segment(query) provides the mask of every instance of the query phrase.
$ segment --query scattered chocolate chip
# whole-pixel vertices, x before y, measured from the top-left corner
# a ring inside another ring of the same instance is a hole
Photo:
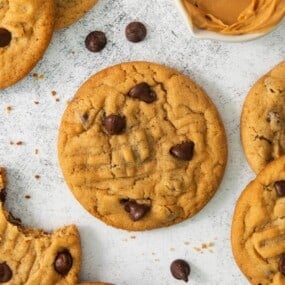
[[[284,197],[285,195],[285,180],[279,180],[281,181],[276,181],[274,184],[274,185],[276,192],[277,196],[282,197]]]
[[[283,254],[280,259],[279,262],[279,270],[284,276],[285,274],[285,254]]]
[[[170,267],[171,272],[174,278],[181,280],[183,280],[186,282],[188,282],[188,277],[190,274],[191,270],[189,264],[185,261],[181,259],[176,259],[178,260],[173,261]]]
[[[142,82],[133,87],[128,93],[128,96],[135,99],[138,99],[147,103],[151,103],[155,101],[157,97],[156,94],[147,83],[143,82]]]
[[[6,197],[6,190],[4,189],[0,191],[0,201],[3,203],[5,203]]]
[[[147,30],[144,24],[140,22],[134,21],[136,22],[132,22],[127,25],[125,31],[126,38],[131,42],[132,42],[136,43],[141,41],[146,37],[147,31]]]
[[[7,281],[11,280],[12,276],[13,275],[11,270],[9,266],[8,266],[6,262],[2,262],[4,263],[0,263],[0,283],[9,282]]]
[[[11,33],[6,29],[4,28],[0,28],[0,47],[4,47],[9,45],[11,41],[12,37]]]
[[[61,275],[65,275],[69,272],[71,268],[73,263],[73,259],[69,251],[65,250],[65,251],[58,253],[55,259],[54,263],[54,267],[57,272]]]
[[[131,200],[124,202],[125,199],[120,201],[124,206],[125,211],[129,213],[130,218],[134,221],[137,221],[144,217],[150,209],[150,207],[149,206],[144,204],[140,204],[133,200]]]
[[[170,154],[179,159],[184,160],[191,160],[193,156],[194,144],[192,141],[186,141],[188,142],[183,142],[180,144],[174,145],[176,146],[171,147],[170,152]]]
[[[106,45],[107,41],[106,37],[104,33],[100,31],[94,31],[90,33],[86,36],[85,43],[87,49],[92,52],[98,52],[102,50]]]
[[[126,118],[119,115],[112,114],[104,118],[103,123],[103,125],[108,135],[114,135],[122,133],[126,126]]]

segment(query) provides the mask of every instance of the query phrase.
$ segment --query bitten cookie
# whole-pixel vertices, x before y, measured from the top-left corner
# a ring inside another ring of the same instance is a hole
[[[252,169],[257,173],[264,168],[264,166],[273,160],[285,154],[285,61],[283,61],[260,79],[257,81],[251,89],[244,103],[241,118],[241,137],[242,143],[246,157]]]
[[[285,156],[282,157],[268,164],[249,185],[245,188],[238,201],[235,210],[232,223],[232,237],[231,235],[233,253],[238,266],[252,284],[257,285],[285,285],[285,187]]]
[[[55,0],[56,6],[56,17],[55,28],[58,29],[64,28],[70,25],[81,18],[84,14],[88,12],[98,1],[99,0]]]
[[[50,41],[54,27],[54,0],[48,0],[44,1],[38,0],[0,0],[0,85],[0,89],[10,86],[20,80],[31,71],[36,64],[42,57]]]
[[[192,216],[204,207],[217,190],[224,173],[227,157],[227,146],[224,128],[216,108],[208,97],[192,80],[173,69],[157,64],[145,62],[129,62],[110,67],[94,75],[80,88],[75,97],[68,105],[63,116],[59,132],[58,150],[59,160],[64,176],[71,190],[77,199],[89,212],[110,225],[129,230],[143,230],[172,225]]]
[[[6,182],[4,169],[0,167],[0,262],[0,284],[4,283],[8,285],[19,285],[23,284],[28,285],[68,285],[77,284],[81,261],[81,255],[80,238],[77,228],[73,225],[64,227],[55,231],[54,233],[50,234],[38,229],[33,229],[25,227],[9,213],[4,209],[3,204],[5,200],[5,186]]]

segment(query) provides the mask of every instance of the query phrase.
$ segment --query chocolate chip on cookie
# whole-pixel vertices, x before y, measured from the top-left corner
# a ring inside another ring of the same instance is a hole
[[[100,31],[94,31],[90,33],[89,33],[86,38],[85,41],[85,45],[88,50],[92,52],[98,52],[102,50],[106,45],[107,41],[106,37],[104,33]]]
[[[129,213],[130,216],[133,221],[137,221],[144,217],[150,209],[150,207],[149,206],[144,204],[140,204],[133,200],[121,200],[121,202],[124,206],[125,211]]]
[[[180,144],[174,145],[176,146],[171,147],[170,152],[170,154],[179,159],[184,160],[191,160],[193,156],[194,144],[192,141],[186,141],[188,142],[183,142]]]
[[[285,274],[285,254],[283,254],[280,259],[279,262],[279,270],[284,276]]]
[[[54,267],[57,272],[61,275],[65,275],[69,272],[71,268],[73,263],[73,259],[69,251],[65,250],[65,251],[58,253],[55,259],[54,263]]]
[[[11,280],[12,276],[13,275],[11,270],[9,266],[8,266],[6,262],[4,262],[0,264],[0,283],[9,282],[7,281]]]
[[[11,41],[12,37],[11,32],[4,28],[0,28],[0,47],[4,47],[9,45]]]
[[[276,182],[275,182],[274,186],[276,191],[277,196],[282,197],[284,197],[285,195],[285,180],[281,180]]]
[[[136,43],[141,41],[146,37],[147,31],[147,30],[144,24],[140,22],[134,21],[136,22],[132,22],[127,25],[125,31],[126,38],[130,41]]]
[[[186,261],[181,259],[176,259],[178,260],[173,261],[170,267],[171,272],[174,278],[181,280],[183,280],[186,282],[188,282],[188,276],[190,275],[191,269],[189,265]]]
[[[104,128],[108,135],[114,135],[122,133],[126,126],[126,118],[119,115],[112,114],[104,118],[103,123]]]
[[[151,103],[155,101],[157,97],[156,94],[147,83],[143,82],[142,82],[133,87],[128,93],[128,96],[135,99],[138,99],[147,103]]]

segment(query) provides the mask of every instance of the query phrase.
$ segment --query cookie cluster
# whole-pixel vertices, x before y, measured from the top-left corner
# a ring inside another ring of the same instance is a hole
[[[284,126],[285,110],[284,106],[285,84],[285,62],[283,61],[259,80],[251,89],[244,103],[241,119],[241,138],[246,157],[251,167],[257,174],[256,178],[245,188],[237,203],[233,217],[232,226],[232,246],[235,259],[240,268],[252,284],[285,284],[285,225],[284,221],[285,213],[285,156]]]

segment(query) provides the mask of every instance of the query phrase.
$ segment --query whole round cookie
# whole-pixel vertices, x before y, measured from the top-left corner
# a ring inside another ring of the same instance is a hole
[[[84,14],[88,12],[98,1],[99,0],[55,0],[56,8],[56,16],[55,29],[59,29],[64,28],[70,25],[81,18]]]
[[[81,263],[81,249],[79,233],[75,225],[66,226],[57,230],[50,234],[38,229],[26,227],[22,225],[20,220],[13,217],[13,215],[5,210],[4,205],[6,195],[5,188],[6,184],[5,169],[0,166],[0,283],[6,284],[45,285],[62,285],[77,284]]]
[[[244,103],[241,118],[241,138],[244,151],[247,159],[252,169],[257,173],[264,168],[264,166],[273,160],[285,154],[285,61],[283,61],[260,79],[257,81],[251,89]]]
[[[50,41],[54,27],[54,0],[48,0],[44,1],[38,0],[0,0],[0,68],[1,72],[0,81],[0,89],[10,86],[20,80],[31,71],[36,64],[42,57]]]
[[[68,105],[62,119],[59,134],[58,151],[60,164],[65,178],[71,190],[79,202],[92,214],[110,225],[129,230],[143,230],[172,225],[192,216],[204,207],[217,190],[224,173],[227,157],[227,146],[224,128],[217,110],[209,98],[192,80],[173,69],[157,64],[145,62],[129,62],[110,67],[92,76],[78,91],[75,97]]]
[[[233,217],[231,238],[233,253],[237,264],[252,284],[256,285],[260,284],[265,285],[281,285],[285,284],[285,192],[285,156],[283,156],[267,165],[258,175],[245,189],[238,200]]]

